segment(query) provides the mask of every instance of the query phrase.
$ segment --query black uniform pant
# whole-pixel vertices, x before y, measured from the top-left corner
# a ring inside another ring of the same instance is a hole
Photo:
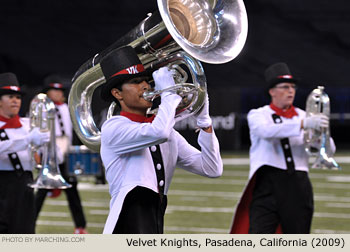
[[[80,227],[85,228],[86,226],[86,221],[81,203],[81,201],[77,188],[77,181],[76,177],[71,176],[67,175],[64,169],[64,165],[60,165],[60,170],[63,177],[68,183],[72,185],[72,187],[67,189],[62,190],[65,192],[67,199],[70,211],[72,215],[75,226],[76,227]],[[39,189],[35,195],[36,216],[36,220],[37,219],[47,194],[50,190],[43,189]]]
[[[35,226],[34,193],[33,189],[28,186],[28,184],[33,182],[32,172],[26,171],[19,177],[14,171],[0,171],[0,233],[5,234],[33,234],[35,231]]]
[[[164,231],[164,216],[167,204],[167,197],[168,196],[164,195],[161,201],[160,195],[151,190],[147,188],[138,186],[129,192],[126,197],[123,203],[123,206],[116,225],[114,229],[113,234],[162,234]]]
[[[256,172],[256,182],[253,193],[250,207],[249,220],[250,222],[249,233],[275,233],[277,227],[280,223],[283,233],[295,234],[310,233],[313,211],[313,195],[312,186],[307,173],[303,171],[296,171],[289,175],[287,171],[268,166],[263,166]]]

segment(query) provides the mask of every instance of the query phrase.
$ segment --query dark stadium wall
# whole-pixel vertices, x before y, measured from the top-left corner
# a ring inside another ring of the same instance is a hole
[[[293,74],[300,79],[296,105],[304,109],[306,96],[316,85],[324,85],[331,99],[332,111],[332,133],[338,146],[347,147],[350,139],[344,133],[349,124],[350,106],[349,74],[350,58],[350,2],[345,0],[330,1],[326,0],[244,0],[248,15],[248,36],[245,46],[239,56],[229,63],[218,65],[203,64],[207,78],[210,98],[210,109],[215,121],[222,150],[237,150],[249,148],[249,138],[245,115],[250,109],[266,104],[269,100],[265,93],[263,72],[268,65],[281,61],[287,62]],[[79,67],[87,60],[110,45],[129,31],[145,18],[146,14],[157,9],[156,0],[136,0],[132,1],[118,0],[81,1],[45,0],[1,0],[0,5],[0,72],[15,72],[27,92],[21,114],[26,114],[29,102],[34,95],[41,90],[42,80],[51,73],[59,73],[64,77],[66,86],[70,86],[70,80]],[[188,122],[178,126],[183,134],[193,135]],[[107,104],[96,102],[100,106],[107,106]],[[189,137],[190,141],[195,142],[195,138]]]

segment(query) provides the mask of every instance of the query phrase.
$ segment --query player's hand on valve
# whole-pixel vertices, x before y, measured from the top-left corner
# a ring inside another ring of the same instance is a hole
[[[174,77],[173,79],[174,70],[169,70],[168,67],[162,67],[155,71],[154,71],[152,75],[155,83],[155,90],[163,90],[170,87],[174,86],[175,84]]]

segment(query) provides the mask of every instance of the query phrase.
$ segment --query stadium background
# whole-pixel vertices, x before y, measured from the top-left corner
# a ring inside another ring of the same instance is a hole
[[[293,0],[244,0],[248,15],[248,37],[244,48],[239,56],[231,62],[220,65],[203,64],[207,79],[210,98],[210,110],[216,124],[217,133],[223,153],[228,153],[230,158],[240,152],[239,158],[246,159],[249,146],[249,135],[245,114],[251,109],[268,103],[265,87],[263,72],[268,65],[281,61],[287,62],[294,75],[300,79],[295,105],[305,109],[305,100],[310,91],[318,85],[324,85],[330,97],[332,114],[331,119],[332,135],[337,145],[339,155],[347,156],[350,135],[346,131],[349,126],[350,110],[349,98],[350,94],[349,78],[350,44],[350,2],[345,0]],[[85,61],[104,49],[129,31],[145,18],[147,13],[152,12],[157,8],[156,0],[139,0],[129,1],[121,0],[77,1],[57,0],[53,1],[41,0],[0,0],[0,72],[10,71],[16,73],[27,94],[20,114],[25,115],[32,97],[41,90],[42,80],[51,73],[59,73],[64,77],[67,87],[75,72]],[[344,189],[334,189],[337,193],[327,191],[320,186],[321,197],[341,197],[342,210],[337,211],[349,214],[349,186],[346,168],[339,183]],[[241,192],[248,167],[246,163],[241,166],[224,166],[235,177],[238,168],[238,175],[243,177],[235,193]],[[183,122],[176,126],[195,145],[195,138],[189,122]],[[232,209],[235,202],[226,199],[217,201],[209,197],[213,204],[220,205],[226,201]],[[315,180],[324,179],[323,183],[329,182],[326,171],[315,175]],[[190,182],[184,186],[180,182],[180,188],[188,190],[197,184]],[[218,192],[230,192],[230,185],[221,187]],[[98,106],[104,107],[109,105],[98,101]],[[204,200],[199,205],[207,205],[208,200]],[[104,187],[104,197],[109,198]],[[207,191],[198,186],[199,191]],[[339,223],[347,223],[342,218]],[[321,227],[317,230],[329,230]],[[189,196],[186,202],[191,201]],[[332,223],[332,218],[327,222]]]

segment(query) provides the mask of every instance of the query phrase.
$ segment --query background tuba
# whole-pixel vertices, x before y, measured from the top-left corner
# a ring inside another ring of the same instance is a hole
[[[100,145],[100,132],[94,121],[91,108],[92,96],[95,89],[106,81],[99,64],[106,55],[117,48],[128,45],[134,48],[145,68],[157,69],[163,66],[176,69],[175,80],[176,92],[181,95],[183,99],[177,109],[175,120],[178,121],[198,112],[203,105],[206,92],[206,79],[200,61],[216,64],[229,62],[239,54],[246,41],[248,25],[246,12],[243,0],[157,0],[159,10],[147,16],[139,25],[102,52],[97,54],[80,67],[73,78],[73,83],[68,100],[69,108],[74,130],[82,142],[89,148],[95,151],[99,151]],[[152,101],[160,92],[154,93],[145,93],[144,98]],[[112,115],[113,107],[112,103],[108,114]]]
[[[33,98],[30,105],[30,128],[39,127],[41,131],[50,131],[50,141],[43,146],[43,153],[42,160],[38,177],[36,179],[33,183],[28,185],[33,188],[46,189],[64,189],[72,187],[65,180],[61,175],[58,165],[56,147],[55,124],[55,114],[56,112],[54,103],[48,98],[46,94],[40,93]],[[31,156],[34,163],[35,161],[34,154],[37,150],[32,144],[31,149]]]
[[[319,169],[332,169],[337,170],[341,169],[340,167],[334,159],[330,144],[330,131],[329,126],[327,129],[323,128],[320,131],[312,129],[308,129],[304,130],[304,140],[306,152],[311,156],[316,156],[316,161],[312,164],[312,168]],[[324,91],[324,86],[319,86],[312,91],[309,95],[307,99],[306,106],[306,118],[312,115],[321,113],[325,115],[329,118],[330,116],[330,100],[328,96]]]

